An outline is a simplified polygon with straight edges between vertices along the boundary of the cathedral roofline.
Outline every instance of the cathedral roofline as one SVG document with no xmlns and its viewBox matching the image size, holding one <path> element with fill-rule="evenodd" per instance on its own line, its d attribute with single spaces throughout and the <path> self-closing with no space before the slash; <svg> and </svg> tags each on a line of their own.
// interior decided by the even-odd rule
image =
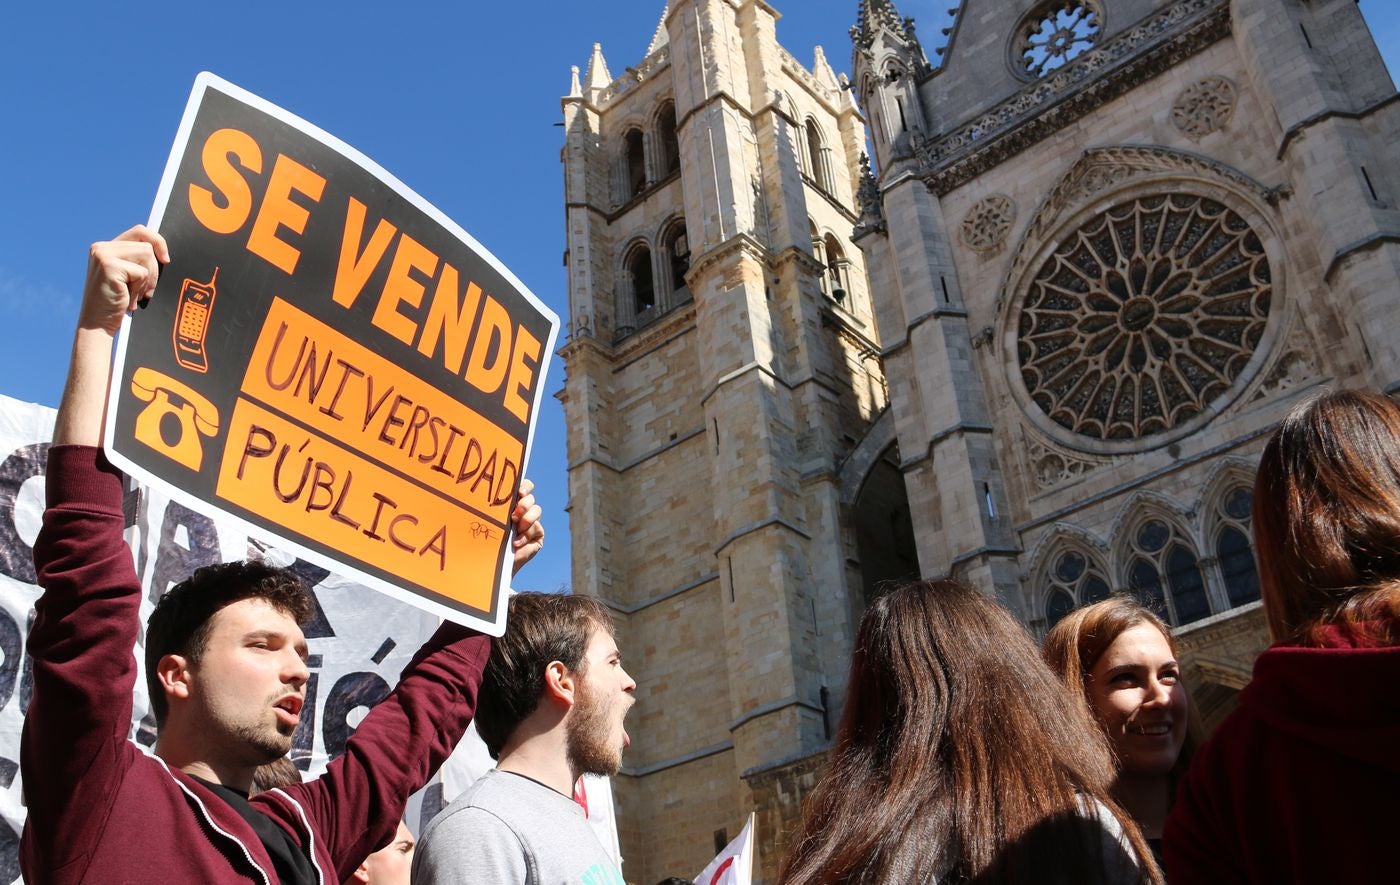
<svg viewBox="0 0 1400 885">
<path fill-rule="evenodd" d="M 649 56 L 661 47 L 668 44 L 669 40 L 669 35 L 666 22 L 670 12 L 670 0 L 664 5 L 660 20 L 648 46 L 646 54 Z"/>
</svg>

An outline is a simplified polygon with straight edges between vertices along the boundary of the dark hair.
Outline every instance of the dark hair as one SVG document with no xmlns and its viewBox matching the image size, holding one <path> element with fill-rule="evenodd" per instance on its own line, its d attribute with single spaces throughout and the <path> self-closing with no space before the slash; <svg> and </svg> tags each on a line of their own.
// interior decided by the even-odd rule
<svg viewBox="0 0 1400 885">
<path fill-rule="evenodd" d="M 826 774 L 807 800 L 801 826 L 778 879 L 784 883 L 955 881 L 1082 883 L 1103 880 L 1123 862 L 1140 869 L 1143 880 L 1154 881 L 1158 873 L 1138 829 L 1108 794 L 1114 768 L 1096 729 L 1049 671 L 1024 628 L 991 599 L 954 581 L 908 583 L 875 599 L 862 620 L 853 655 L 845 707 Z M 1101 817 L 1110 814 L 1120 824 L 1136 857 L 1106 858 L 1104 837 L 1112 823 Z"/>
<path fill-rule="evenodd" d="M 270 762 L 259 765 L 254 772 L 250 796 L 272 789 L 296 785 L 302 783 L 301 773 L 288 756 L 282 756 Z"/>
<path fill-rule="evenodd" d="M 157 665 L 166 654 L 182 655 L 192 663 L 198 662 L 208 642 L 214 615 L 230 604 L 249 598 L 263 599 L 304 626 L 312 617 L 314 606 L 310 591 L 294 571 L 253 560 L 204 566 L 170 589 L 157 603 L 148 621 L 145 648 L 146 679 L 150 702 L 158 727 L 162 726 L 168 713 L 168 703 L 158 678 Z"/>
<path fill-rule="evenodd" d="M 1271 637 L 1306 645 L 1321 644 L 1329 631 L 1337 629 L 1370 643 L 1400 645 L 1400 483 L 1400 406 L 1383 395 L 1358 391 L 1342 391 L 1323 394 L 1293 407 L 1264 449 L 1256 479 L 1253 504 L 1253 529 L 1262 597 Z"/>
<path fill-rule="evenodd" d="M 495 640 L 483 675 L 475 719 L 477 729 L 491 756 L 495 758 L 518 725 L 536 711 L 545 686 L 545 670 L 551 662 L 558 661 L 571 671 L 582 675 L 586 666 L 586 650 L 593 632 L 599 628 L 612 632 L 611 616 L 606 606 L 595 597 L 522 591 L 510 599 L 505 634 Z"/>
<path fill-rule="evenodd" d="M 1123 632 L 1143 624 L 1150 624 L 1162 634 L 1174 657 L 1180 658 L 1170 627 L 1156 613 L 1130 596 L 1116 595 L 1072 611 L 1058 622 L 1046 635 L 1042 645 L 1042 653 L 1051 670 L 1059 677 L 1078 706 L 1094 721 L 1099 721 L 1089 697 L 1088 684 L 1093 669 L 1101 657 Z M 1195 748 L 1194 741 L 1188 730 L 1180 753 L 1169 774 L 1173 785 L 1186 773 Z M 1187 694 L 1188 723 L 1196 716 Z M 1105 745 L 1112 752 L 1111 742 Z"/>
</svg>

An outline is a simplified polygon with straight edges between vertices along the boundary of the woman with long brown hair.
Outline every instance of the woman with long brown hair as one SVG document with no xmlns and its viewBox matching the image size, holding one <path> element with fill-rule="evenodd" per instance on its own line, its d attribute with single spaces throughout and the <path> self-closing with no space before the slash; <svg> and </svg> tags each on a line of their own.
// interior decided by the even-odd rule
<svg viewBox="0 0 1400 885">
<path fill-rule="evenodd" d="M 857 638 L 845 707 L 826 774 L 807 801 L 800 830 L 778 878 L 782 883 L 1075 883 L 1160 881 L 1138 829 L 1108 794 L 1114 769 L 1092 722 L 1045 666 L 1027 632 L 1002 608 L 982 594 L 951 581 L 911 583 L 882 595 L 867 609 Z"/>
<path fill-rule="evenodd" d="M 1396 876 L 1392 847 L 1400 820 L 1396 799 L 1400 796 L 1400 406 L 1382 395 L 1347 391 L 1319 396 L 1292 409 L 1262 454 L 1254 491 L 1253 527 L 1263 605 L 1274 644 L 1257 659 L 1252 682 L 1241 692 L 1239 706 L 1198 752 L 1167 822 L 1164 847 L 1173 885 L 1201 882 L 1352 882 L 1393 880 Z"/>
<path fill-rule="evenodd" d="M 1082 607 L 1064 616 L 1046 635 L 1042 648 L 1046 661 L 1070 692 L 1076 703 L 1097 721 L 1114 756 L 1117 772 L 1111 794 L 1138 824 L 1154 853 L 1160 856 L 1160 839 L 1176 784 L 1188 767 L 1192 749 L 1189 734 L 1190 704 L 1171 631 L 1158 615 L 1131 597 L 1116 596 Z"/>
</svg>

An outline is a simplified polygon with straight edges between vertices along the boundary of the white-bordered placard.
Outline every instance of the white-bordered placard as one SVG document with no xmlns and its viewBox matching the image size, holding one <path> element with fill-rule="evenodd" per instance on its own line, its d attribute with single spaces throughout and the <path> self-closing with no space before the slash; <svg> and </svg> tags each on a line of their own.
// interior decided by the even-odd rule
<svg viewBox="0 0 1400 885">
<path fill-rule="evenodd" d="M 511 559 L 509 513 L 528 457 L 559 320 L 524 284 L 458 225 L 364 155 L 309 123 L 209 73 L 195 81 L 148 223 L 166 237 L 172 252 L 150 304 L 123 323 L 103 440 L 112 463 L 194 508 L 232 517 L 283 549 L 438 615 L 500 635 Z"/>
</svg>

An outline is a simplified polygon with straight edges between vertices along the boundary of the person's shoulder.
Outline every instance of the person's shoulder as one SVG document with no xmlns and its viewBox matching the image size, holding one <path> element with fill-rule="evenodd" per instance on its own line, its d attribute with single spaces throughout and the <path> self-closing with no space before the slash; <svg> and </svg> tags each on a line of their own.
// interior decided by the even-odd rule
<svg viewBox="0 0 1400 885">
<path fill-rule="evenodd" d="M 576 807 L 573 799 L 526 775 L 494 769 L 487 772 L 463 793 L 463 798 L 469 798 L 475 803 L 483 806 L 493 803 L 503 803 L 511 805 L 556 806 L 562 809 Z"/>
<path fill-rule="evenodd" d="M 512 791 L 509 783 L 502 783 L 498 772 L 491 770 L 475 781 L 450 803 L 434 818 L 425 831 L 425 835 L 441 824 L 452 821 L 454 826 L 488 825 L 492 819 L 509 826 L 510 809 L 514 805 Z"/>
<path fill-rule="evenodd" d="M 425 830 L 421 841 L 425 844 L 448 835 L 454 840 L 468 834 L 496 834 L 515 833 L 515 828 L 499 813 L 490 807 L 468 801 L 462 801 L 463 797 L 455 801 L 436 816 Z"/>
<path fill-rule="evenodd" d="M 425 829 L 415 854 L 413 868 L 413 882 L 430 883 L 456 881 L 463 870 L 471 870 L 476 880 L 509 883 L 529 881 L 529 851 L 516 830 L 490 809 L 458 800 L 439 814 Z"/>
</svg>

